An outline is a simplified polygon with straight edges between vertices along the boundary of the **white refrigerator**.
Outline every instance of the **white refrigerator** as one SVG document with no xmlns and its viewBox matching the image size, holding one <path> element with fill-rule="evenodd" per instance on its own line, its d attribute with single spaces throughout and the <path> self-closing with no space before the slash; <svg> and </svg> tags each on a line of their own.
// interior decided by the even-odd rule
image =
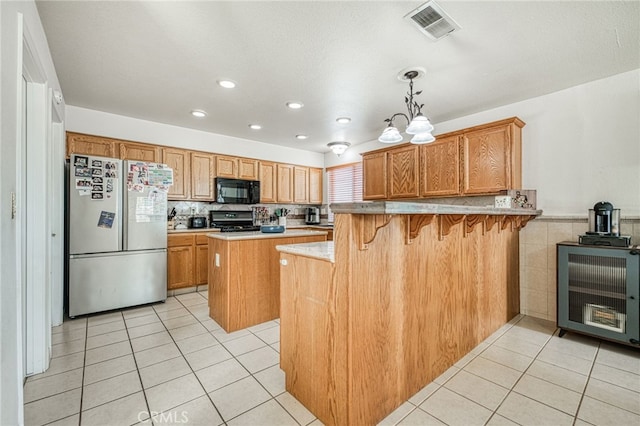
<svg viewBox="0 0 640 426">
<path fill-rule="evenodd" d="M 167 201 L 167 191 L 172 182 L 172 171 L 166 165 L 84 155 L 71 155 L 69 170 L 68 207 L 68 313 L 69 317 L 166 300 Z"/>
</svg>

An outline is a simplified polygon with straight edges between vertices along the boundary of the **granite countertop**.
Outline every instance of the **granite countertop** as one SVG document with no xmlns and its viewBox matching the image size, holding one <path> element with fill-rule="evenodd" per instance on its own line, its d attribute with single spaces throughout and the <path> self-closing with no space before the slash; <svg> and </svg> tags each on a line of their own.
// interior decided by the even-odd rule
<svg viewBox="0 0 640 426">
<path fill-rule="evenodd" d="M 241 232 L 237 232 L 211 233 L 206 236 L 213 238 L 230 241 L 260 239 L 268 239 L 300 237 L 319 235 L 328 235 L 327 231 L 316 230 L 292 229 L 288 229 L 283 233 L 263 233 L 259 231 Z"/>
<path fill-rule="evenodd" d="M 370 201 L 372 202 L 338 203 L 330 205 L 331 210 L 337 214 L 345 213 L 350 214 L 463 214 L 514 215 L 533 215 L 537 216 L 541 214 L 543 210 L 503 208 L 496 208 L 492 206 L 481 206 L 459 205 L 436 204 L 417 202 Z"/>
<path fill-rule="evenodd" d="M 296 244 L 280 245 L 276 246 L 276 249 L 281 252 L 291 254 L 304 256 L 324 260 L 335 263 L 334 252 L 334 241 L 327 241 L 325 242 L 304 243 Z"/>
</svg>

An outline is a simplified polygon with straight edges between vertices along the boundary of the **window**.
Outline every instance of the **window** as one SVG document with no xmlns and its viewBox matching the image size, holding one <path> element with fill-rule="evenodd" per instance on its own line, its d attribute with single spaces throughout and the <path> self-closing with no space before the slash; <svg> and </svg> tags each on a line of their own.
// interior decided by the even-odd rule
<svg viewBox="0 0 640 426">
<path fill-rule="evenodd" d="M 328 200 L 329 204 L 333 203 L 348 202 L 357 202 L 362 201 L 363 183 L 362 162 L 337 166 L 327 169 L 328 193 Z M 329 208 L 328 221 L 334 222 L 334 216 Z"/>
</svg>

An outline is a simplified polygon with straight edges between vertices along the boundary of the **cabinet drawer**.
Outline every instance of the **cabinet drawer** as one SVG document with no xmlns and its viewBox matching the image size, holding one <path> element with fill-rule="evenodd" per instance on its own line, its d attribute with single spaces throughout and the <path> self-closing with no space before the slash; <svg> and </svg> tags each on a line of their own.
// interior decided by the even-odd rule
<svg viewBox="0 0 640 426">
<path fill-rule="evenodd" d="M 195 239 L 197 245 L 209 244 L 208 243 L 208 238 L 206 235 L 208 234 L 196 234 Z"/>
<path fill-rule="evenodd" d="M 168 239 L 167 243 L 168 247 L 188 246 L 193 245 L 194 241 L 194 234 L 181 235 L 177 235 L 168 235 Z"/>
</svg>

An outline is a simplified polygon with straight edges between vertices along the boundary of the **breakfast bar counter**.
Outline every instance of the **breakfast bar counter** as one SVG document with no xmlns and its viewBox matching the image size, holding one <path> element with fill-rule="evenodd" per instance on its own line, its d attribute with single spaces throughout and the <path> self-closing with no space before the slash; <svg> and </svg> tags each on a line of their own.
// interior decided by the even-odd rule
<svg viewBox="0 0 640 426">
<path fill-rule="evenodd" d="M 286 389 L 326 425 L 372 425 L 378 423 L 405 401 L 445 371 L 519 312 L 519 229 L 542 212 L 536 210 L 399 202 L 364 202 L 330 205 L 335 217 L 335 234 L 332 257 L 329 246 L 306 245 L 278 246 L 281 261 L 280 364 L 286 376 Z"/>
</svg>

